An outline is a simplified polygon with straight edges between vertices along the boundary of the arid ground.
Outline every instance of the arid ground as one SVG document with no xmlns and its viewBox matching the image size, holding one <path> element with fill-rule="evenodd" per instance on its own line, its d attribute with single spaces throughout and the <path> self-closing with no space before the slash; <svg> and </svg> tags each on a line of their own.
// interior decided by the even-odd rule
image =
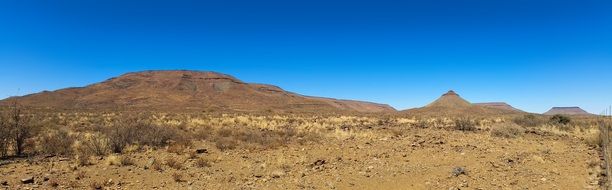
<svg viewBox="0 0 612 190">
<path fill-rule="evenodd" d="M 216 115 L 194 114 L 165 114 L 137 115 L 108 113 L 104 114 L 46 114 L 45 126 L 51 126 L 27 152 L 31 157 L 10 157 L 0 162 L 1 186 L 6 189 L 600 189 L 602 171 L 596 129 L 590 119 L 575 119 L 572 124 L 558 126 L 545 121 L 546 117 L 450 118 L 423 118 L 409 117 L 276 115 L 272 116 L 232 114 Z M 114 150 L 112 141 L 126 141 L 121 150 Z M 160 138 L 159 142 L 146 142 L 139 137 L 144 135 L 147 139 Z M 64 146 L 68 142 L 70 148 L 52 150 L 48 147 Z M 537 126 L 522 126 L 514 123 L 525 124 L 525 118 Z M 122 133 L 115 133 L 104 128 L 111 128 Z M 137 126 L 147 126 L 147 132 Z M 136 135 L 127 137 L 131 132 Z"/>
</svg>

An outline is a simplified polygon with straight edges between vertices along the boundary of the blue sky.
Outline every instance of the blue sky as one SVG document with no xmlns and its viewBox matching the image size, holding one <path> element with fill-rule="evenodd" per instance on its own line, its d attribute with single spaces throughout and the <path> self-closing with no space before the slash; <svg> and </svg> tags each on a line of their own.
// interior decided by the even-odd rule
<svg viewBox="0 0 612 190">
<path fill-rule="evenodd" d="M 131 71 L 173 69 L 211 70 L 232 75 L 248 82 L 273 84 L 301 94 L 387 103 L 399 109 L 424 106 L 449 89 L 453 89 L 471 102 L 504 101 L 529 112 L 543 112 L 554 106 L 580 106 L 593 113 L 599 113 L 612 103 L 612 2 L 603 0 L 550 1 L 530 0 L 496 1 L 486 0 L 354 1 L 231 1 L 117 1 L 69 0 L 53 1 L 3 0 L 0 4 L 0 98 L 74 86 L 83 86 Z"/>
</svg>

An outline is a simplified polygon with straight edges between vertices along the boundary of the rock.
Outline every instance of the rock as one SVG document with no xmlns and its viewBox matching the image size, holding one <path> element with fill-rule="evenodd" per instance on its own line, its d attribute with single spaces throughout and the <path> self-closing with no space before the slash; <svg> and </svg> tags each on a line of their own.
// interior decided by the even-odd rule
<svg viewBox="0 0 612 190">
<path fill-rule="evenodd" d="M 324 160 L 318 160 L 316 161 L 311 165 L 316 166 L 320 166 L 326 164 L 326 161 Z"/>
<path fill-rule="evenodd" d="M 49 174 L 45 174 L 43 177 L 43 181 L 48 181 L 49 180 L 51 175 Z"/>
<path fill-rule="evenodd" d="M 155 162 L 156 161 L 155 158 L 150 158 L 146 164 L 145 163 L 144 169 L 147 170 L 145 169 L 150 169 Z"/>
<path fill-rule="evenodd" d="M 29 184 L 34 183 L 34 177 L 31 176 L 26 178 L 21 179 L 22 184 Z"/>
<path fill-rule="evenodd" d="M 8 186 L 8 181 L 5 180 L 1 180 L 0 183 L 0 185 L 4 186 Z"/>
<path fill-rule="evenodd" d="M 197 154 L 201 154 L 208 153 L 208 150 L 206 149 L 201 148 L 203 149 L 197 149 L 196 152 Z"/>
<path fill-rule="evenodd" d="M 366 172 L 370 172 L 373 168 L 374 170 L 374 166 L 369 166 L 366 168 Z"/>
<path fill-rule="evenodd" d="M 272 172 L 271 175 L 272 178 L 279 178 L 285 176 L 286 174 L 284 171 L 280 170 L 276 170 Z"/>
<path fill-rule="evenodd" d="M 465 168 L 461 167 L 455 167 L 454 169 L 453 167 L 452 174 L 452 175 L 456 177 L 462 175 L 467 175 L 467 170 Z"/>
<path fill-rule="evenodd" d="M 539 163 L 544 164 L 546 163 L 544 159 L 542 157 L 535 155 L 533 155 L 532 158 L 533 160 Z"/>
</svg>

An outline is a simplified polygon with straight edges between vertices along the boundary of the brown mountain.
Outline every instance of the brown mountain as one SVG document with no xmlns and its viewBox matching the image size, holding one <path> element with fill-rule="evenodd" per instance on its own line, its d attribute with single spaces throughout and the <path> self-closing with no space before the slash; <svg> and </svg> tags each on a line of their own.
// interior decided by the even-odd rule
<svg viewBox="0 0 612 190">
<path fill-rule="evenodd" d="M 474 105 L 487 107 L 511 111 L 523 112 L 525 112 L 519 109 L 515 108 L 512 106 L 504 102 L 488 102 L 484 103 L 474 103 Z"/>
<path fill-rule="evenodd" d="M 543 114 L 546 115 L 554 115 L 558 114 L 565 115 L 593 115 L 578 107 L 553 107 L 548 111 Z"/>
<path fill-rule="evenodd" d="M 462 98 L 456 93 L 452 90 L 451 90 L 444 94 L 438 99 L 424 107 L 434 108 L 435 107 L 456 108 L 463 108 L 472 107 L 471 103 Z"/>
<path fill-rule="evenodd" d="M 402 111 L 403 113 L 412 114 L 424 115 L 428 116 L 435 115 L 480 115 L 503 114 L 514 114 L 520 112 L 513 110 L 509 110 L 492 107 L 479 106 L 471 103 L 466 100 L 462 98 L 456 93 L 454 91 L 450 90 L 439 98 L 431 103 L 424 107 L 411 109 Z"/>
<path fill-rule="evenodd" d="M 228 75 L 212 72 L 186 71 L 146 71 L 126 74 L 116 78 L 112 78 L 100 83 L 78 88 L 67 88 L 51 92 L 47 91 L 20 97 L 14 97 L 0 101 L 4 106 L 16 99 L 22 105 L 27 106 L 60 109 L 143 109 L 166 110 L 210 110 L 233 111 L 284 111 L 307 112 L 336 112 L 340 111 L 361 112 L 379 112 L 396 111 L 388 105 L 357 101 L 305 96 L 286 91 L 278 87 L 264 84 L 254 84 L 246 83 Z"/>
</svg>

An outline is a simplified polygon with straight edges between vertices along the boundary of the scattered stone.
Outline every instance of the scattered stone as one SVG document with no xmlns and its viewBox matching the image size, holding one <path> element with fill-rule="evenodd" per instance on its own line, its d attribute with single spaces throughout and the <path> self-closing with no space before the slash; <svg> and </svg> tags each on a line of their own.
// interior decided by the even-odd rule
<svg viewBox="0 0 612 190">
<path fill-rule="evenodd" d="M 198 154 L 202 154 L 206 153 L 207 155 L 208 151 L 207 149 L 197 149 L 196 152 Z"/>
<path fill-rule="evenodd" d="M 280 170 L 276 170 L 272 172 L 271 175 L 272 178 L 279 178 L 285 176 L 286 174 L 284 171 Z"/>
<path fill-rule="evenodd" d="M 320 166 L 326 164 L 326 161 L 324 160 L 318 160 L 316 161 L 311 165 L 316 166 Z"/>
<path fill-rule="evenodd" d="M 156 160 L 154 159 L 156 158 L 150 158 L 144 167 L 145 170 L 150 169 L 152 167 Z"/>
<path fill-rule="evenodd" d="M 25 178 L 21 179 L 22 184 L 29 184 L 34 183 L 34 177 L 30 177 L 32 176 Z"/>
<path fill-rule="evenodd" d="M 454 169 L 453 167 L 452 174 L 452 175 L 456 177 L 462 175 L 467 175 L 467 170 L 463 167 L 455 167 Z"/>
<path fill-rule="evenodd" d="M 8 186 L 8 181 L 5 180 L 1 180 L 0 183 L 0 185 L 4 186 Z"/>
</svg>

